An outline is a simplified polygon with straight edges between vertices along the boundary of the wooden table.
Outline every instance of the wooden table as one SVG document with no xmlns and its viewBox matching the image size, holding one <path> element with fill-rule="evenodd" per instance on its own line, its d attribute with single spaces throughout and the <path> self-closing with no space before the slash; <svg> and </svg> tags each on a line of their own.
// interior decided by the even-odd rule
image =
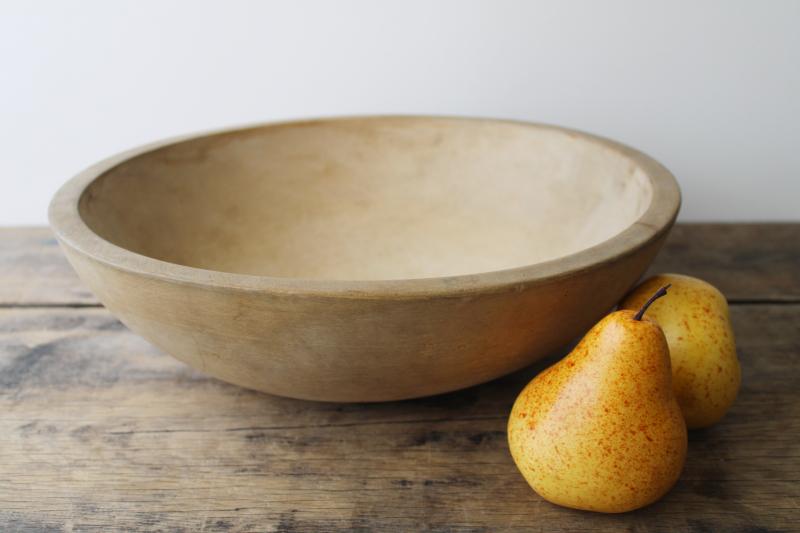
<svg viewBox="0 0 800 533">
<path fill-rule="evenodd" d="M 411 401 L 366 405 L 321 404 L 280 398 L 237 388 L 203 375 L 166 356 L 129 331 L 103 309 L 73 274 L 46 228 L 0 230 L 0 531 L 160 530 L 167 531 L 537 531 L 784 531 L 800 529 L 800 225 L 779 225 L 683 225 L 676 227 L 653 270 L 681 272 L 701 277 L 717 285 L 729 297 L 743 371 L 743 387 L 733 411 L 717 427 L 691 433 L 687 465 L 679 483 L 661 502 L 637 512 L 609 516 L 562 509 L 545 502 L 529 489 L 512 463 L 505 441 L 506 416 L 517 393 L 546 362 L 490 383 L 447 395 Z"/>
</svg>

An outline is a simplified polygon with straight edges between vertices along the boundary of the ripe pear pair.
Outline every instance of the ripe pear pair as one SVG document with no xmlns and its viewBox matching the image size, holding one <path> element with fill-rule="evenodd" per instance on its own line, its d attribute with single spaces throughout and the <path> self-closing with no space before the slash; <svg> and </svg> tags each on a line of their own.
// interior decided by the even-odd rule
<svg viewBox="0 0 800 533">
<path fill-rule="evenodd" d="M 513 407 L 508 426 L 509 447 L 515 462 L 530 486 L 548 501 L 572 508 L 605 512 L 625 512 L 650 504 L 664 495 L 677 480 L 685 462 L 687 447 L 687 427 L 704 427 L 718 421 L 732 403 L 740 385 L 740 372 L 725 298 L 712 286 L 698 279 L 675 275 L 659 275 L 644 282 L 621 303 L 619 311 L 610 314 L 593 327 L 569 355 L 537 376 L 520 394 Z M 658 300 L 671 285 L 670 297 Z"/>
<path fill-rule="evenodd" d="M 661 288 L 639 311 L 621 310 L 609 314 L 591 329 L 569 355 L 537 376 L 523 389 L 513 406 L 508 425 L 509 446 L 514 461 L 531 487 L 545 499 L 566 507 L 611 513 L 626 512 L 652 503 L 668 491 L 677 480 L 684 465 L 687 449 L 687 428 L 672 388 L 669 350 L 665 336 L 658 324 L 643 314 L 656 298 L 665 294 L 667 288 Z"/>
</svg>

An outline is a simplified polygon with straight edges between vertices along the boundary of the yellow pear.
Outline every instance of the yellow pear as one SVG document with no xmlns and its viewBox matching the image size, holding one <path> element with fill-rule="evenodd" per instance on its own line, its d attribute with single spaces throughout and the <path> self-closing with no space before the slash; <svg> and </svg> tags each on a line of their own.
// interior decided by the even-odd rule
<svg viewBox="0 0 800 533">
<path fill-rule="evenodd" d="M 735 400 L 741 383 L 741 373 L 726 299 L 714 286 L 696 278 L 674 274 L 663 274 L 648 279 L 633 290 L 619 306 L 625 309 L 638 309 L 654 290 L 667 283 L 671 284 L 670 297 L 654 302 L 647 315 L 656 320 L 663 329 L 670 349 L 674 391 L 683 412 L 688 428 L 692 429 L 710 426 L 720 420 Z"/>
<path fill-rule="evenodd" d="M 523 389 L 513 406 L 508 425 L 509 447 L 515 463 L 531 487 L 545 499 L 566 507 L 611 513 L 626 512 L 652 503 L 666 493 L 677 480 L 684 465 L 687 448 L 686 427 L 672 389 L 669 351 L 664 334 L 654 321 L 642 316 L 645 306 L 638 313 L 627 310 L 611 313 L 592 328 L 570 354 L 538 375 Z M 664 288 L 652 296 L 651 301 L 666 293 Z"/>
</svg>

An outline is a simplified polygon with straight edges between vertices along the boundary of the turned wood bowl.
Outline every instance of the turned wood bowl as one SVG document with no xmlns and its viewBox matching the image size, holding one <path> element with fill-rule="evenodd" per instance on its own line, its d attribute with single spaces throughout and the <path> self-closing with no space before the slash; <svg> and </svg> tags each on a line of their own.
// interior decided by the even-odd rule
<svg viewBox="0 0 800 533">
<path fill-rule="evenodd" d="M 672 175 L 653 159 L 620 143 L 559 127 L 500 120 L 423 117 L 360 117 L 269 124 L 162 142 L 112 157 L 79 174 L 61 188 L 50 205 L 50 222 L 71 264 L 104 305 L 128 327 L 173 356 L 206 373 L 235 384 L 283 396 L 328 401 L 383 401 L 425 396 L 468 387 L 519 369 L 567 345 L 609 311 L 646 270 L 663 242 L 679 210 L 680 191 Z"/>
</svg>

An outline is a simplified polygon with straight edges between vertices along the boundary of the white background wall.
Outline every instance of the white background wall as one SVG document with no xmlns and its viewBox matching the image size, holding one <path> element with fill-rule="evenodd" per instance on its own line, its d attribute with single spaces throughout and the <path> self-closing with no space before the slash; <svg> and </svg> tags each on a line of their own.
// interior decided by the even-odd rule
<svg viewBox="0 0 800 533">
<path fill-rule="evenodd" d="M 185 132 L 273 119 L 359 113 L 426 113 L 508 117 L 556 123 L 609 136 L 642 149 L 663 162 L 677 175 L 684 192 L 683 220 L 800 220 L 800 1 L 463 1 L 313 1 L 253 2 L 242 1 L 0 0 L 0 224 L 45 224 L 48 199 L 64 180 L 96 160 L 136 145 Z"/>
</svg>

